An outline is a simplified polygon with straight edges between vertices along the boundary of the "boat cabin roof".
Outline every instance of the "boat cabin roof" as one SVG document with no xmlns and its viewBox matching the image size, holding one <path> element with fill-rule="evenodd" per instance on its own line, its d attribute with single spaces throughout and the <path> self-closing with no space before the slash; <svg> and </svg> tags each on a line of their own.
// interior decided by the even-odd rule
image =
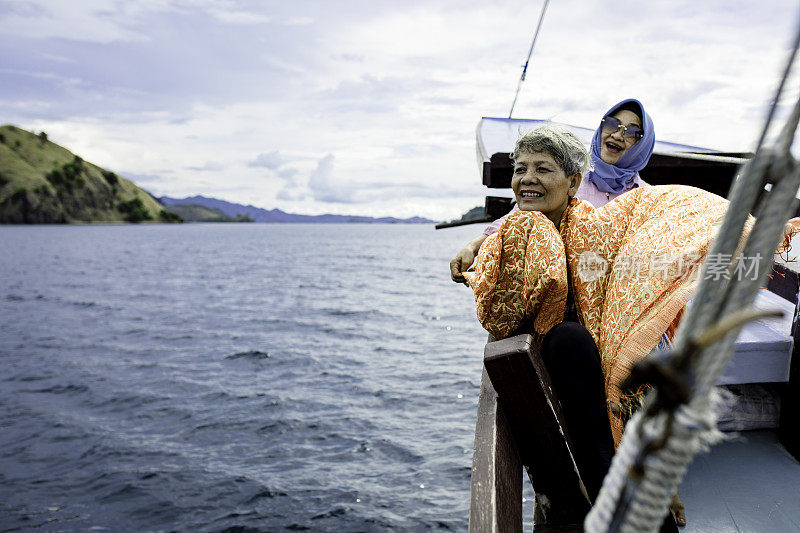
<svg viewBox="0 0 800 533">
<path fill-rule="evenodd" d="M 546 120 L 483 117 L 479 123 L 477 133 L 479 150 L 488 155 L 500 152 L 510 152 L 521 132 L 527 131 L 538 125 L 551 122 Z M 675 143 L 656 140 L 655 144 L 654 153 L 686 152 L 691 153 L 714 153 L 719 151 L 710 149 Z M 562 123 L 556 123 L 571 131 L 588 146 L 596 130 Z"/>
<path fill-rule="evenodd" d="M 722 152 L 712 149 L 656 140 L 653 154 L 646 168 L 640 172 L 643 179 L 652 184 L 681 184 L 697 186 L 725 197 L 737 170 L 753 154 L 736 152 Z M 483 117 L 478 124 L 476 133 L 477 139 L 476 148 L 478 164 L 484 186 L 492 188 L 510 188 L 513 165 L 508 155 L 520 134 L 540 124 L 551 122 L 546 120 Z M 595 130 L 566 124 L 558 123 L 571 131 L 586 144 L 590 144 Z"/>
</svg>

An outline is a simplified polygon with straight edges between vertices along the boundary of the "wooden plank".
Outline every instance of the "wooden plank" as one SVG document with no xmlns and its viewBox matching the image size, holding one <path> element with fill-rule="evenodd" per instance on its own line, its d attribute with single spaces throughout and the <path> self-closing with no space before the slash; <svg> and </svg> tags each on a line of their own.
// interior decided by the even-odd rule
<svg viewBox="0 0 800 533">
<path fill-rule="evenodd" d="M 476 426 L 471 478 L 469 523 L 468 530 L 472 533 L 485 533 L 522 532 L 522 465 L 516 450 L 504 415 L 497 401 L 497 395 L 484 369 L 481 383 Z"/>
<path fill-rule="evenodd" d="M 537 503 L 545 501 L 550 503 L 542 512 L 548 525 L 581 524 L 590 506 L 571 452 L 571 445 L 561 411 L 544 364 L 529 335 L 519 335 L 498 341 L 488 343 L 485 348 L 484 365 L 499 398 L 500 404 L 507 419 L 522 463 L 527 469 L 537 493 Z"/>
<path fill-rule="evenodd" d="M 781 413 L 779 431 L 779 441 L 795 459 L 800 460 L 800 410 L 800 315 L 800 300 L 798 296 L 800 292 L 800 278 L 797 273 L 782 265 L 776 265 L 768 287 L 772 292 L 781 291 L 785 298 L 795 303 L 795 312 L 791 332 L 794 342 L 789 371 L 789 382 L 783 392 L 781 399 Z"/>
<path fill-rule="evenodd" d="M 710 463 L 708 454 L 700 453 L 694 458 L 684 479 L 679 487 L 679 493 L 686 510 L 687 524 L 681 533 L 739 533 L 721 492 L 725 488 L 719 486 L 714 470 Z M 717 453 L 713 449 L 710 453 Z"/>
</svg>

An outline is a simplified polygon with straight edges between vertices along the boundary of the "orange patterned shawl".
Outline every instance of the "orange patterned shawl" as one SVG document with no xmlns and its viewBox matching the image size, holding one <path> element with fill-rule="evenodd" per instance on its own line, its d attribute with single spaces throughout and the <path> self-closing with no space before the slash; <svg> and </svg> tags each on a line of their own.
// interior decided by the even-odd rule
<svg viewBox="0 0 800 533">
<path fill-rule="evenodd" d="M 587 202 L 573 199 L 564 214 L 559 231 L 541 212 L 519 211 L 509 216 L 498 232 L 487 239 L 480 250 L 474 271 L 464 273 L 475 294 L 478 319 L 496 339 L 524 331 L 542 335 L 563 319 L 568 286 L 568 271 L 581 322 L 592 335 L 599 349 L 606 382 L 606 395 L 615 443 L 622 437 L 622 422 L 611 410 L 620 405 L 620 386 L 634 364 L 651 351 L 680 315 L 695 286 L 700 265 L 723 219 L 728 202 L 720 197 L 696 188 L 684 186 L 655 186 L 636 189 L 597 209 Z"/>
</svg>

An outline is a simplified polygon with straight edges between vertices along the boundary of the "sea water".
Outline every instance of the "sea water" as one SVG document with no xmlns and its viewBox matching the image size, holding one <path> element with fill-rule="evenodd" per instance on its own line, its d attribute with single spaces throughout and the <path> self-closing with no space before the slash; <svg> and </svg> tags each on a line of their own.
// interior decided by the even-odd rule
<svg viewBox="0 0 800 533">
<path fill-rule="evenodd" d="M 465 530 L 467 526 L 471 456 L 485 332 L 476 321 L 471 291 L 450 281 L 448 260 L 481 229 L 473 226 L 436 231 L 429 225 L 182 224 L 178 225 L 60 226 L 0 226 L 0 530 L 93 531 L 311 531 Z"/>
</svg>

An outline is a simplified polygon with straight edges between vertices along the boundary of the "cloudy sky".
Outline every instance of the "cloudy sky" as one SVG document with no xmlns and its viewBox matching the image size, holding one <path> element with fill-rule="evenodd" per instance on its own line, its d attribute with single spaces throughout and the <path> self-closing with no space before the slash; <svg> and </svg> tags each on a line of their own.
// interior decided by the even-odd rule
<svg viewBox="0 0 800 533">
<path fill-rule="evenodd" d="M 99 165 L 124 175 L 156 195 L 183 196 L 198 194 L 304 214 L 335 213 L 449 219 L 482 202 L 487 190 L 481 186 L 475 159 L 475 128 L 481 116 L 507 116 L 543 1 L 367 0 L 0 0 L 0 122 L 47 133 L 51 139 Z M 752 150 L 800 16 L 797 0 L 622 1 L 552 0 L 513 116 L 520 118 L 545 118 L 593 129 L 604 111 L 622 98 L 638 97 L 653 117 L 659 139 L 725 150 Z M 795 72 L 793 94 L 799 91 Z"/>
</svg>

